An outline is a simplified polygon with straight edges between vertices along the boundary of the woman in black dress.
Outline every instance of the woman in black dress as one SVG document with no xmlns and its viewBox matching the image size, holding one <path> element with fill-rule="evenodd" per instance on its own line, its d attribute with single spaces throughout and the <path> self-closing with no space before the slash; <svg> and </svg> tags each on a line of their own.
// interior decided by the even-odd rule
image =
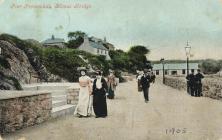
<svg viewBox="0 0 222 140">
<path fill-rule="evenodd" d="M 97 73 L 97 76 L 93 83 L 93 108 L 97 119 L 99 117 L 103 117 L 103 118 L 107 116 L 107 107 L 106 98 L 106 94 L 108 90 L 108 87 L 106 81 L 102 76 L 101 72 L 99 70 Z"/>
</svg>

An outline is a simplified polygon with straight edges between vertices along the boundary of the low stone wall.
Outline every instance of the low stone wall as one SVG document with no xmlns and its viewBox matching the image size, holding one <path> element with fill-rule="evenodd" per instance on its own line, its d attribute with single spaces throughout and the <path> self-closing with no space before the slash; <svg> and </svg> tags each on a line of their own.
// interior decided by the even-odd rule
<svg viewBox="0 0 222 140">
<path fill-rule="evenodd" d="M 41 91 L 43 92 L 19 91 L 8 91 L 10 92 L 5 91 L 1 91 L 0 94 L 0 134 L 6 133 L 13 132 L 16 130 L 20 129 L 37 124 L 39 124 L 47 120 L 51 117 L 52 103 L 51 93 Z"/>
<path fill-rule="evenodd" d="M 67 89 L 67 104 L 77 105 L 76 104 L 78 103 L 79 91 L 81 89 L 77 88 L 71 87 Z"/>
<path fill-rule="evenodd" d="M 215 99 L 222 100 L 222 78 L 218 78 L 214 77 L 215 78 L 210 77 L 206 77 L 205 79 L 204 77 L 202 84 L 203 82 L 203 96 L 208 97 Z M 180 77 L 166 76 L 165 80 L 165 84 L 174 88 L 181 90 L 187 90 L 187 85 L 185 77 Z"/>
</svg>

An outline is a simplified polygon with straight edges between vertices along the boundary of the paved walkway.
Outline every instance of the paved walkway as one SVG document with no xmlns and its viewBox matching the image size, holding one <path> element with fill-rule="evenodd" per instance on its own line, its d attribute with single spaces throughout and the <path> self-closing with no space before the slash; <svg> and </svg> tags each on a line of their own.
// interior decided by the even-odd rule
<svg viewBox="0 0 222 140">
<path fill-rule="evenodd" d="M 22 138 L 21 140 L 222 140 L 222 102 L 203 97 L 199 98 L 195 97 L 191 97 L 183 91 L 179 91 L 163 85 L 159 82 L 157 82 L 151 86 L 150 93 L 150 102 L 146 104 L 144 101 L 142 94 L 137 92 L 136 81 L 130 81 L 119 86 L 116 92 L 116 100 L 108 100 L 108 111 L 109 115 L 108 118 L 76 118 L 72 116 L 68 116 L 46 122 L 40 125 L 25 129 L 4 137 L 7 140 L 15 140 Z"/>
</svg>

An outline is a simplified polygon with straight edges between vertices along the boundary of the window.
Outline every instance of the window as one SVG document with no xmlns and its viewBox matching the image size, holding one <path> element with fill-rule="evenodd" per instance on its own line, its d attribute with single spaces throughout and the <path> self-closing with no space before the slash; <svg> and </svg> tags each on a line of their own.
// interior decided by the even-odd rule
<svg viewBox="0 0 222 140">
<path fill-rule="evenodd" d="M 168 75 L 168 70 L 165 70 L 165 75 Z"/>
<path fill-rule="evenodd" d="M 182 71 L 183 76 L 185 73 L 186 75 L 186 70 L 184 68 Z"/>
<path fill-rule="evenodd" d="M 171 75 L 177 75 L 177 71 L 171 71 Z"/>
<path fill-rule="evenodd" d="M 194 69 L 191 69 L 191 72 L 194 72 Z"/>
<path fill-rule="evenodd" d="M 156 75 L 159 75 L 159 70 L 156 70 Z"/>
<path fill-rule="evenodd" d="M 107 54 L 107 51 L 105 51 L 105 54 Z"/>
<path fill-rule="evenodd" d="M 99 49 L 97 49 L 97 53 L 99 54 Z"/>
</svg>

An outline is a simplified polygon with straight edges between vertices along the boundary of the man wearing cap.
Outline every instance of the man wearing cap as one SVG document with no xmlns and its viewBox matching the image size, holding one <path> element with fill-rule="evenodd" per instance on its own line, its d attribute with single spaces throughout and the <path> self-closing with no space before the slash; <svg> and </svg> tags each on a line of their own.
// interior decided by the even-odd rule
<svg viewBox="0 0 222 140">
<path fill-rule="evenodd" d="M 146 104 L 149 100 L 149 91 L 150 83 L 152 82 L 151 75 L 151 71 L 146 69 L 145 68 L 143 76 L 141 78 L 140 83 L 141 83 L 144 96 L 145 102 Z"/>
<path fill-rule="evenodd" d="M 202 82 L 201 82 L 204 77 L 202 73 L 200 73 L 200 69 L 198 69 L 197 72 L 199 72 L 195 75 L 196 87 L 195 96 L 198 97 L 203 96 L 202 93 Z"/>
<path fill-rule="evenodd" d="M 192 96 L 195 96 L 195 86 L 196 82 L 195 84 L 195 78 L 194 71 L 192 71 L 191 74 L 190 74 L 186 77 L 187 81 L 188 86 L 187 84 L 188 90 L 187 88 L 188 93 Z"/>
</svg>

